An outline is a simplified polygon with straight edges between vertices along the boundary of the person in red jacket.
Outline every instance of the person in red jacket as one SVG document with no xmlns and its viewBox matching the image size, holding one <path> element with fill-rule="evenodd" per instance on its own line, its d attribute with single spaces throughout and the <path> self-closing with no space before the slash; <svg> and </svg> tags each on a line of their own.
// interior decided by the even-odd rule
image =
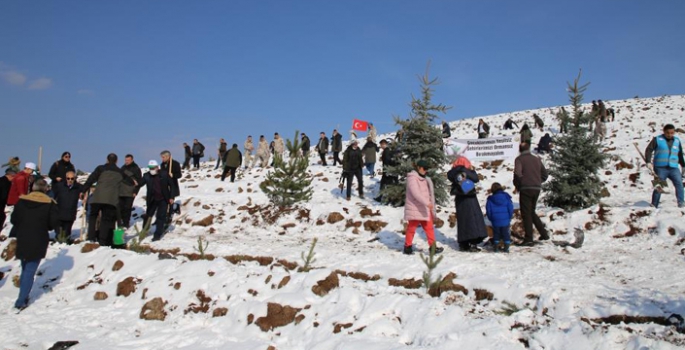
<svg viewBox="0 0 685 350">
<path fill-rule="evenodd" d="M 29 193 L 30 186 L 32 185 L 33 181 L 32 173 L 36 170 L 36 164 L 28 161 L 25 165 L 24 170 L 16 174 L 16 175 L 12 181 L 12 186 L 11 186 L 7 201 L 7 205 L 14 206 L 19 200 L 20 196 L 24 195 Z"/>
</svg>

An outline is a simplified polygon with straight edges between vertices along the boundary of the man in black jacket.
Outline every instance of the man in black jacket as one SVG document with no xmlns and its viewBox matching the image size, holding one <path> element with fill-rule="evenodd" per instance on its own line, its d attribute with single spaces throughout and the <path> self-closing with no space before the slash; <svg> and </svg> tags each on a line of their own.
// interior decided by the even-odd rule
<svg viewBox="0 0 685 350">
<path fill-rule="evenodd" d="M 143 175 L 142 181 L 138 187 L 147 186 L 146 202 L 147 206 L 145 220 L 151 220 L 154 214 L 156 219 L 154 236 L 152 240 L 156 241 L 160 240 L 164 232 L 165 224 L 167 220 L 167 214 L 169 205 L 173 203 L 173 199 L 171 193 L 173 187 L 167 172 L 160 170 L 156 161 L 152 160 L 148 164 L 149 171 Z"/>
<path fill-rule="evenodd" d="M 338 163 L 342 165 L 342 161 L 339 157 L 339 155 L 342 150 L 342 136 L 337 130 L 333 130 L 331 144 L 332 144 L 332 148 L 334 160 L 334 165 L 335 167 Z"/>
<path fill-rule="evenodd" d="M 6 168 L 4 177 L 0 177 L 0 230 L 1 232 L 3 227 L 6 219 L 5 209 L 7 204 L 7 201 L 12 184 L 12 180 L 16 174 L 16 171 L 10 168 Z"/>
<path fill-rule="evenodd" d="M 389 167 L 396 166 L 397 162 L 395 159 L 395 152 L 388 148 L 388 141 L 384 139 L 380 141 L 380 147 L 382 151 L 381 156 L 381 161 L 383 165 L 382 178 L 381 176 L 379 193 L 381 193 L 387 185 L 397 184 L 399 180 L 398 175 L 392 175 L 388 170 Z M 382 194 L 378 194 L 380 195 L 373 200 L 380 202 L 382 202 Z"/>
<path fill-rule="evenodd" d="M 442 137 L 445 138 L 450 138 L 451 136 L 451 129 L 449 125 L 446 121 L 442 121 Z"/>
<path fill-rule="evenodd" d="M 107 163 L 99 166 L 91 173 L 83 187 L 82 191 L 81 200 L 85 196 L 93 185 L 97 182 L 97 187 L 92 195 L 89 199 L 90 209 L 90 214 L 88 224 L 88 235 L 87 239 L 90 241 L 97 241 L 102 246 L 112 246 L 113 232 L 116 224 L 118 213 L 117 207 L 119 202 L 120 185 L 125 181 L 128 185 L 138 185 L 125 174 L 116 164 L 118 159 L 117 154 L 111 153 L 107 156 Z M 101 214 L 99 230 L 96 229 L 99 214 Z"/>
<path fill-rule="evenodd" d="M 321 162 L 323 166 L 327 166 L 326 157 L 326 155 L 328 151 L 329 144 L 328 139 L 325 134 L 325 132 L 321 132 L 320 134 L 320 138 L 317 144 L 316 149 L 316 150 L 320 156 Z"/>
<path fill-rule="evenodd" d="M 489 125 L 482 120 L 484 119 L 479 119 L 478 126 L 477 125 L 478 138 L 481 139 L 487 138 L 489 135 Z"/>
<path fill-rule="evenodd" d="M 82 190 L 82 185 L 76 182 L 75 172 L 70 171 L 65 174 L 65 180 L 52 185 L 52 188 L 58 208 L 58 216 L 60 224 L 56 231 L 58 235 L 62 232 L 66 235 L 67 239 L 71 239 L 72 227 L 77 215 L 79 197 Z"/>
<path fill-rule="evenodd" d="M 179 162 L 171 158 L 171 153 L 167 150 L 163 150 L 160 154 L 162 162 L 160 167 L 161 171 L 165 171 L 170 178 L 172 184 L 172 188 L 171 193 L 172 198 L 178 197 L 180 194 L 180 189 L 178 181 L 182 176 L 181 168 Z"/>
<path fill-rule="evenodd" d="M 302 154 L 305 158 L 309 157 L 310 147 L 311 149 L 311 143 L 309 138 L 305 133 L 301 133 L 301 142 L 302 140 L 301 148 Z"/>
<path fill-rule="evenodd" d="M 349 201 L 351 197 L 352 178 L 356 177 L 358 182 L 358 190 L 360 198 L 364 198 L 363 193 L 363 184 L 362 169 L 364 165 L 363 156 L 358 144 L 359 141 L 353 140 L 343 154 L 343 173 L 345 174 L 347 183 L 346 199 Z"/>
<path fill-rule="evenodd" d="M 64 152 L 60 160 L 55 162 L 51 167 L 48 175 L 52 182 L 53 186 L 57 183 L 63 181 L 64 178 L 67 172 L 70 171 L 76 172 L 74 165 L 71 162 L 71 156 L 70 152 Z"/>
<path fill-rule="evenodd" d="M 27 307 L 29 302 L 29 295 L 34 282 L 34 278 L 41 260 L 46 256 L 49 240 L 49 231 L 59 226 L 57 207 L 56 203 L 46 195 L 48 186 L 46 180 L 40 179 L 34 183 L 30 194 L 22 195 L 14 208 L 11 218 L 13 235 L 17 238 L 16 258 L 20 260 L 22 269 L 19 282 L 20 288 L 18 297 L 14 305 L 15 308 L 21 310 Z"/>
<path fill-rule="evenodd" d="M 130 226 L 130 219 L 134 200 L 138 192 L 137 186 L 130 185 L 123 183 L 121 184 L 119 196 L 120 226 L 127 228 Z M 142 173 L 140 167 L 135 163 L 133 155 L 127 153 L 122 170 L 125 175 L 133 179 L 135 182 L 140 183 L 142 179 Z"/>
<path fill-rule="evenodd" d="M 185 155 L 185 159 L 183 165 L 183 169 L 189 169 L 190 167 L 190 161 L 192 157 L 192 152 L 190 147 L 187 143 L 183 143 L 183 146 Z"/>
</svg>

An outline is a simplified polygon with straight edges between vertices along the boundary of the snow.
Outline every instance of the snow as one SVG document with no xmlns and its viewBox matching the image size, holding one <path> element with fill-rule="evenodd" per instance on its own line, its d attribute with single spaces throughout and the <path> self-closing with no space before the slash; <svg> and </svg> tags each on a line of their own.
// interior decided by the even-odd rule
<svg viewBox="0 0 685 350">
<path fill-rule="evenodd" d="M 652 323 L 602 324 L 588 320 L 615 315 L 668 317 L 671 313 L 684 314 L 685 272 L 682 268 L 681 241 L 685 236 L 685 210 L 676 208 L 674 194 L 663 195 L 660 210 L 650 208 L 651 182 L 632 143 L 637 142 L 641 150 L 666 122 L 684 128 L 685 95 L 607 101 L 617 112 L 615 122 L 609 123 L 604 147 L 612 157 L 600 174 L 611 195 L 602 201 L 607 221 L 598 219 L 599 206 L 568 213 L 539 204 L 538 212 L 556 241 L 573 241 L 576 227 L 585 231 L 585 243 L 581 249 L 564 248 L 547 243 L 533 247 L 513 247 L 510 254 L 458 252 L 455 227 L 450 229 L 448 219 L 455 206 L 438 207 L 438 215 L 446 224 L 435 231 L 438 243 L 447 247 L 433 277 L 456 273 L 454 283 L 464 286 L 470 293 L 446 292 L 434 299 L 424 290 L 390 286 L 389 279 L 420 279 L 426 268 L 418 255 L 403 256 L 402 209 L 382 206 L 371 200 L 376 194 L 379 178 L 364 177 L 366 199 L 345 200 L 337 186 L 342 168 L 315 164 L 319 156 L 312 153 L 309 171 L 314 175 L 312 200 L 304 204 L 311 219 L 298 219 L 298 211 L 284 215 L 272 226 L 240 207 L 269 204 L 258 187 L 267 171 L 259 168 L 245 171 L 233 183 L 219 181 L 209 161 L 198 171 L 185 172 L 181 190 L 182 214 L 161 242 L 143 241 L 156 249 L 179 249 L 183 253 L 194 254 L 198 236 L 210 242 L 206 252 L 217 259 L 192 261 L 185 256 L 162 260 L 155 254 L 138 254 L 131 251 L 102 248 L 82 254 L 82 245 L 50 245 L 47 258 L 41 263 L 29 307 L 17 315 L 11 308 L 18 293 L 11 280 L 20 273 L 20 262 L 0 260 L 0 269 L 6 276 L 0 280 L 0 341 L 3 349 L 46 349 L 59 340 L 79 340 L 74 349 L 268 349 L 423 349 L 525 349 L 676 349 L 685 345 L 685 336 L 671 327 Z M 507 117 L 531 125 L 533 112 L 545 120 L 545 132 L 556 133 L 555 107 L 482 117 L 491 125 L 492 136 L 513 135 L 515 131 L 499 131 Z M 305 319 L 264 332 L 254 323 L 267 314 L 268 302 L 299 308 Z M 480 162 L 473 163 L 485 178 L 480 184 L 479 202 L 485 206 L 486 191 L 495 180 L 511 188 L 512 159 L 485 170 Z M 366 281 L 339 275 L 339 287 L 320 297 L 311 288 L 336 270 L 379 275 L 381 279 Z M 138 318 L 143 304 L 157 296 L 167 301 L 165 321 L 149 321 Z M 290 271 L 276 260 L 281 259 L 303 265 L 301 255 L 317 237 L 315 268 L 309 272 Z M 476 136 L 477 118 L 451 122 L 453 134 L 465 138 Z M 388 223 L 379 233 L 368 232 L 363 226 L 346 228 L 347 221 L 379 220 Z M 142 280 L 129 297 L 117 296 L 117 284 L 129 276 Z M 211 298 L 208 313 L 183 312 L 193 303 L 199 305 L 198 289 Z M 252 260 L 233 264 L 222 257 L 241 255 L 275 258 L 264 266 Z M 476 300 L 474 288 L 493 292 L 493 300 Z M 414 245 L 425 253 L 428 246 L 420 229 Z M 212 214 L 215 222 L 208 228 L 191 224 Z M 330 212 L 342 213 L 344 220 L 334 224 L 325 223 Z M 143 213 L 144 200 L 140 194 L 135 203 L 137 216 Z M 366 207 L 382 215 L 363 218 L 359 212 Z M 212 317 L 213 309 L 227 307 L 226 317 Z M 97 291 L 107 292 L 107 300 L 92 300 Z M 631 165 L 633 169 L 616 169 L 621 160 Z M 125 264 L 119 271 L 111 270 L 117 259 Z M 284 287 L 277 287 L 286 275 L 291 279 Z M 641 173 L 635 184 L 628 177 L 633 173 Z M 135 229 L 128 230 L 128 239 L 135 237 Z M 1 233 L 7 235 L 11 227 L 8 223 Z M 544 134 L 534 130 L 536 140 Z M 624 235 L 634 227 L 635 235 Z M 87 281 L 100 280 L 81 288 Z"/>
</svg>

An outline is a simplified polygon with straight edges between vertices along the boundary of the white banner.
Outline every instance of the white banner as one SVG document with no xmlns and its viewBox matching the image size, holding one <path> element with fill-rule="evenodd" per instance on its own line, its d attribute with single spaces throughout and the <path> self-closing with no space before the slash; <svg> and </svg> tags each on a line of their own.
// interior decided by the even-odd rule
<svg viewBox="0 0 685 350">
<path fill-rule="evenodd" d="M 518 154 L 518 140 L 514 137 L 496 137 L 498 138 L 474 139 L 462 139 L 450 138 L 445 141 L 445 151 L 448 156 L 452 156 L 461 155 L 472 161 L 510 159 L 515 158 Z"/>
</svg>

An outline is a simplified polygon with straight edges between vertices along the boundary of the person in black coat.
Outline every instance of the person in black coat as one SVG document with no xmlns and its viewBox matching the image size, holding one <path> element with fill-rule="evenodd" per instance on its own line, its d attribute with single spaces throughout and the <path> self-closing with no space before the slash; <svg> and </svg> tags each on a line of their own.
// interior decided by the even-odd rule
<svg viewBox="0 0 685 350">
<path fill-rule="evenodd" d="M 381 161 L 383 165 L 382 177 L 380 181 L 379 196 L 373 199 L 379 202 L 383 202 L 382 192 L 386 186 L 390 185 L 397 184 L 399 180 L 398 176 L 393 174 L 389 172 L 389 168 L 397 165 L 396 155 L 396 151 L 388 148 L 388 141 L 384 139 L 380 141 L 380 147 L 382 151 L 381 156 Z"/>
<path fill-rule="evenodd" d="M 342 161 L 339 157 L 340 152 L 342 152 L 342 135 L 335 129 L 333 132 L 331 139 L 331 147 L 333 152 L 334 164 L 332 165 L 336 166 L 337 164 L 341 164 L 342 166 Z"/>
<path fill-rule="evenodd" d="M 468 251 L 475 252 L 479 251 L 477 244 L 481 243 L 487 235 L 483 214 L 477 198 L 475 188 L 465 193 L 462 188 L 461 183 L 465 178 L 473 182 L 474 186 L 479 180 L 478 174 L 473 170 L 462 166 L 458 166 L 451 169 L 447 175 L 452 184 L 451 194 L 455 196 L 455 203 L 457 219 L 457 239 L 461 251 Z"/>
<path fill-rule="evenodd" d="M 308 157 L 310 152 L 311 144 L 309 137 L 304 133 L 301 133 L 301 142 L 302 140 L 301 146 L 301 150 L 304 157 Z"/>
<path fill-rule="evenodd" d="M 547 132 L 539 141 L 537 150 L 539 154 L 551 153 L 552 149 L 551 150 L 552 138 Z"/>
<path fill-rule="evenodd" d="M 162 237 L 167 219 L 168 206 L 173 203 L 172 190 L 172 182 L 167 172 L 161 171 L 156 161 L 151 160 L 148 165 L 149 171 L 143 175 L 142 180 L 139 187 L 147 186 L 146 200 L 147 208 L 144 217 L 144 221 L 151 220 L 154 214 L 156 220 L 153 241 L 158 241 Z"/>
<path fill-rule="evenodd" d="M 451 136 L 451 129 L 449 125 L 446 121 L 442 121 L 442 137 L 445 138 L 450 138 Z"/>
<path fill-rule="evenodd" d="M 123 227 L 128 228 L 130 224 L 130 220 L 133 207 L 133 203 L 138 192 L 138 187 L 134 185 L 122 184 L 120 188 L 119 197 L 119 207 L 120 215 L 119 219 L 121 220 L 119 225 Z M 126 154 L 124 164 L 121 169 L 127 176 L 133 179 L 136 183 L 140 183 L 142 179 L 142 173 L 140 167 L 135 163 L 133 155 Z"/>
<path fill-rule="evenodd" d="M 360 198 L 364 198 L 363 193 L 363 183 L 362 170 L 364 163 L 362 152 L 359 148 L 358 141 L 353 140 L 343 154 L 343 173 L 346 177 L 347 185 L 346 199 L 351 200 L 351 190 L 353 177 L 356 177 L 358 182 L 358 190 Z"/>
<path fill-rule="evenodd" d="M 175 160 L 171 159 L 171 153 L 167 150 L 163 150 L 160 154 L 162 161 L 160 166 L 160 170 L 166 172 L 169 177 L 170 177 L 172 185 L 171 195 L 173 199 L 174 198 L 180 196 L 180 189 L 178 181 L 182 177 L 182 173 L 180 163 Z"/>
<path fill-rule="evenodd" d="M 79 197 L 82 190 L 82 185 L 76 182 L 75 172 L 70 171 L 65 174 L 65 180 L 61 182 L 54 184 L 52 188 L 58 208 L 58 216 L 60 223 L 56 230 L 58 235 L 62 230 L 67 236 L 70 239 L 72 231 L 72 227 L 77 215 Z"/>
<path fill-rule="evenodd" d="M 325 132 L 321 132 L 320 134 L 320 138 L 318 142 L 316 148 L 317 153 L 318 151 L 323 166 L 327 166 L 326 157 L 327 151 L 328 153 L 329 143 L 327 136 L 326 138 Z"/>
<path fill-rule="evenodd" d="M 183 143 L 185 157 L 182 170 L 183 169 L 189 169 L 190 167 L 190 161 L 192 157 L 192 152 L 190 147 L 187 143 Z"/>
<path fill-rule="evenodd" d="M 48 175 L 52 182 L 53 186 L 58 182 L 63 181 L 67 172 L 70 171 L 76 172 L 74 165 L 71 162 L 71 156 L 70 152 L 64 152 L 60 160 L 55 162 L 51 167 Z"/>
<path fill-rule="evenodd" d="M 7 201 L 12 184 L 12 180 L 16 174 L 16 171 L 10 168 L 5 170 L 5 175 L 2 177 L 0 177 L 0 232 L 4 225 L 6 218 L 5 210 L 7 203 Z"/>
<path fill-rule="evenodd" d="M 49 242 L 49 231 L 59 226 L 57 203 L 46 195 L 48 187 L 46 180 L 40 179 L 33 184 L 31 193 L 21 196 L 13 211 L 11 218 L 13 235 L 17 238 L 16 256 L 21 262 L 22 269 L 20 279 L 20 291 L 14 307 L 21 310 L 28 306 L 30 292 L 34 282 L 34 278 L 41 260 L 45 258 Z"/>
</svg>

